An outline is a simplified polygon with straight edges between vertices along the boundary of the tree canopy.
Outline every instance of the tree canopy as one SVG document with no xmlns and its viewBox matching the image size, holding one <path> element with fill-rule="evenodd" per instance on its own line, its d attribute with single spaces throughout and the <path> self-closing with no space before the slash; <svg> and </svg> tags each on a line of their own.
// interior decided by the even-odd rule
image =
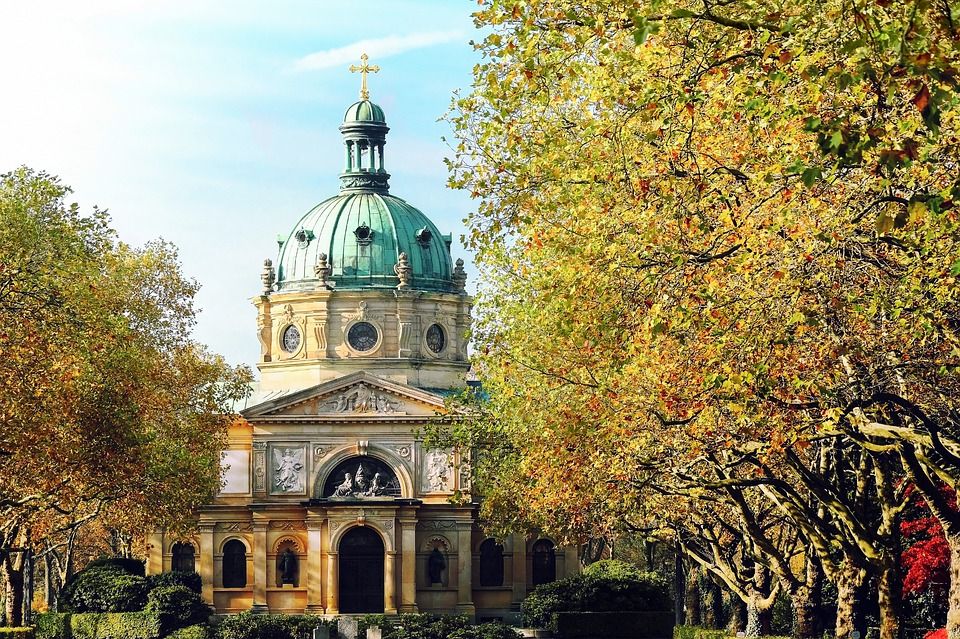
<svg viewBox="0 0 960 639">
<path fill-rule="evenodd" d="M 0 514 L 0 548 L 29 547 L 95 518 L 131 533 L 156 525 L 185 526 L 193 508 L 207 501 L 220 487 L 220 451 L 224 448 L 232 401 L 244 393 L 249 372 L 232 368 L 190 338 L 196 311 L 192 303 L 198 284 L 182 275 L 174 246 L 158 240 L 136 249 L 118 241 L 103 210 L 83 215 L 77 206 L 64 204 L 70 190 L 52 176 L 22 168 L 0 178 L 0 378 Z M 0 554 L 7 589 L 8 616 L 16 623 L 18 616 L 16 593 L 23 556 Z"/>
<path fill-rule="evenodd" d="M 947 1 L 633 1 L 489 0 L 474 15 L 485 32 L 472 92 L 456 99 L 450 117 L 456 133 L 450 183 L 478 199 L 466 236 L 486 277 L 479 297 L 476 366 L 491 399 L 474 439 L 500 448 L 478 464 L 488 520 L 506 527 L 525 524 L 574 542 L 620 529 L 670 530 L 716 511 L 713 526 L 748 526 L 753 510 L 773 506 L 800 535 L 800 541 L 840 586 L 862 584 L 868 572 L 893 578 L 897 515 L 904 507 L 903 478 L 910 478 L 932 500 L 960 477 L 957 410 L 960 231 L 955 205 L 960 194 L 960 119 L 958 7 Z M 775 573 L 780 550 L 765 545 L 760 524 L 746 554 Z M 884 638 L 897 631 L 892 612 L 881 621 Z M 952 637 L 960 633 L 960 598 L 950 625 Z M 851 620 L 838 618 L 837 634 L 849 634 Z M 788 588 L 800 585 L 782 571 L 776 578 Z"/>
</svg>

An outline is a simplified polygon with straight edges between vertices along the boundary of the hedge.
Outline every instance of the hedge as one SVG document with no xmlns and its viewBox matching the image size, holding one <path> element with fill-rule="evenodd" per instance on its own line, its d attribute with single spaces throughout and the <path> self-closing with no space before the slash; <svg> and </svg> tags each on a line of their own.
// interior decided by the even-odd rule
<svg viewBox="0 0 960 639">
<path fill-rule="evenodd" d="M 125 571 L 115 565 L 104 565 L 86 569 L 77 574 L 61 591 L 60 600 L 62 609 L 66 612 L 88 613 L 127 612 L 141 611 L 145 605 L 150 587 L 146 578 Z"/>
<path fill-rule="evenodd" d="M 550 628 L 559 639 L 582 639 L 594 637 L 603 637 L 607 639 L 668 639 L 673 635 L 674 619 L 674 611 L 625 611 L 621 612 L 562 612 L 554 613 Z"/>
<path fill-rule="evenodd" d="M 211 635 L 212 633 L 210 627 L 204 624 L 196 624 L 179 629 L 168 635 L 167 639 L 211 639 Z"/>
<path fill-rule="evenodd" d="M 726 630 L 710 629 L 693 626 L 674 626 L 673 639 L 733 639 L 734 635 Z M 788 636 L 769 635 L 764 635 L 758 639 L 792 639 Z"/>
<path fill-rule="evenodd" d="M 185 586 L 179 585 L 159 586 L 149 593 L 146 606 L 143 612 L 154 613 L 160 617 L 163 634 L 168 634 L 175 630 L 198 624 L 205 623 L 213 613 L 209 606 L 202 601 L 201 595 Z"/>
<path fill-rule="evenodd" d="M 325 620 L 314 615 L 262 614 L 253 614 L 248 611 L 235 615 L 231 615 L 221 619 L 213 628 L 213 639 L 298 639 L 302 637 L 311 635 L 313 629 L 321 625 L 326 625 L 332 628 L 331 637 L 336 636 L 335 632 L 336 624 L 335 620 Z"/>
<path fill-rule="evenodd" d="M 34 639 L 35 634 L 33 627 L 0 627 L 0 639 Z"/>
<path fill-rule="evenodd" d="M 45 613 L 37 616 L 36 639 L 159 639 L 162 635 L 162 629 L 160 615 L 143 612 L 130 612 L 126 613 Z"/>
<path fill-rule="evenodd" d="M 522 602 L 523 622 L 530 627 L 547 628 L 552 622 L 554 613 L 565 612 L 613 612 L 636 611 L 664 611 L 673 609 L 667 584 L 660 578 L 646 574 L 643 579 L 628 577 L 607 577 L 602 575 L 579 574 L 538 586 Z"/>
</svg>

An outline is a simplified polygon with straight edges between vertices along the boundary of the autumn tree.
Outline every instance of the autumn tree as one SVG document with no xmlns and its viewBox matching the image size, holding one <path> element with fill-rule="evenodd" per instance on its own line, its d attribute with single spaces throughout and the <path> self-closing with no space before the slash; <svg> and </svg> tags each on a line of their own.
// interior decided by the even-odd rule
<svg viewBox="0 0 960 639">
<path fill-rule="evenodd" d="M 182 275 L 174 247 L 157 241 L 137 250 L 118 241 L 103 211 L 82 214 L 77 206 L 64 204 L 69 191 L 54 177 L 22 168 L 3 176 L 0 182 L 0 380 L 0 456 L 0 571 L 6 591 L 8 622 L 20 624 L 23 589 L 23 553 L 9 552 L 14 548 L 44 550 L 48 542 L 96 519 L 132 533 L 153 525 L 184 525 L 193 507 L 206 502 L 219 486 L 219 451 L 223 448 L 231 399 L 242 393 L 247 373 L 228 367 L 221 358 L 209 354 L 189 338 L 196 313 L 192 301 L 198 285 Z"/>
<path fill-rule="evenodd" d="M 834 579 L 875 571 L 894 582 L 901 479 L 908 475 L 935 503 L 936 479 L 954 483 L 958 346 L 960 235 L 954 203 L 959 195 L 957 64 L 960 60 L 957 7 L 946 1 L 773 2 L 489 0 L 475 16 L 486 32 L 472 92 L 456 100 L 451 117 L 456 133 L 450 183 L 478 198 L 467 238 L 487 278 L 479 299 L 477 368 L 491 398 L 484 442 L 500 439 L 506 476 L 489 467 L 485 516 L 506 525 L 524 521 L 570 540 L 659 516 L 674 505 L 650 492 L 651 483 L 707 452 L 750 453 L 765 476 L 768 497 L 815 543 L 816 501 L 836 507 L 822 514 L 831 532 L 822 553 L 839 561 Z M 869 524 L 832 499 L 835 486 L 810 474 L 809 448 L 831 440 L 860 463 L 864 494 L 884 496 Z M 952 580 L 950 635 L 960 638 L 960 572 Z M 897 635 L 897 621 L 889 614 L 880 628 L 884 639 Z M 838 615 L 837 635 L 851 631 L 850 615 Z M 791 481 L 805 492 L 784 500 Z"/>
</svg>

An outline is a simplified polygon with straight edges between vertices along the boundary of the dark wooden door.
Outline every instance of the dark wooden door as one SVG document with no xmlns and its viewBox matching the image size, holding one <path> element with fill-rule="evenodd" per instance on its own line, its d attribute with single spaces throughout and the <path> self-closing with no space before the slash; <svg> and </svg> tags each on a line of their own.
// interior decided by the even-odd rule
<svg viewBox="0 0 960 639">
<path fill-rule="evenodd" d="M 378 534 L 369 528 L 363 527 L 356 527 L 346 533 L 339 544 L 339 611 L 345 613 L 382 613 L 384 609 L 384 546 Z"/>
</svg>

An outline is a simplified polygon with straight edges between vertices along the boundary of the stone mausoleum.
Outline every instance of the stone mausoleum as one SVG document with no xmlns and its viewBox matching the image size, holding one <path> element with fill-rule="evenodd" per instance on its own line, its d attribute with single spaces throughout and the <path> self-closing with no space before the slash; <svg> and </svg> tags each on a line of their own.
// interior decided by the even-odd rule
<svg viewBox="0 0 960 639">
<path fill-rule="evenodd" d="M 424 612 L 469 614 L 479 619 L 514 617 L 528 589 L 578 569 L 576 550 L 557 548 L 550 540 L 515 535 L 501 541 L 485 537 L 477 524 L 467 451 L 425 449 L 417 435 L 424 427 L 449 417 L 444 398 L 465 384 L 471 303 L 462 260 L 451 260 L 451 235 L 442 233 L 424 213 L 389 191 L 384 152 L 388 128 L 383 110 L 368 99 L 365 73 L 376 69 L 363 60 L 361 100 L 348 107 L 341 126 L 345 158 L 339 192 L 302 215 L 280 246 L 278 259 L 264 261 L 261 292 L 256 298 L 260 381 L 238 413 L 243 417 L 230 428 L 228 450 L 224 453 L 225 485 L 215 501 L 198 512 L 197 533 L 184 537 L 157 532 L 149 537 L 147 571 L 196 570 L 203 578 L 203 597 L 221 614 L 241 611 L 326 614 Z"/>
</svg>

